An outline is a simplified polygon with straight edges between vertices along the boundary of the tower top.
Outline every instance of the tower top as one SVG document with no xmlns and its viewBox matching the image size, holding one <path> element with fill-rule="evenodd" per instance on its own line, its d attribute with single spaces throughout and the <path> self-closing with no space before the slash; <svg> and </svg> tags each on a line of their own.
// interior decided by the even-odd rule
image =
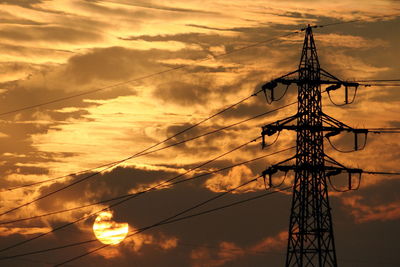
<svg viewBox="0 0 400 267">
<path fill-rule="evenodd" d="M 305 36 L 304 40 L 302 53 L 299 66 L 299 69 L 311 69 L 316 70 L 320 68 L 316 47 L 313 35 L 312 28 L 316 28 L 318 26 L 311 26 L 309 23 L 308 26 L 301 30 L 305 30 Z"/>
</svg>

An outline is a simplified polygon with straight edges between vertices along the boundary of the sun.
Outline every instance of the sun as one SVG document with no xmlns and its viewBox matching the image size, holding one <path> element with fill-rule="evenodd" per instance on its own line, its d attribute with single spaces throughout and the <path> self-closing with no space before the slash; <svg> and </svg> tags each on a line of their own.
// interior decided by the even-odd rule
<svg viewBox="0 0 400 267">
<path fill-rule="evenodd" d="M 112 220 L 113 213 L 109 211 L 104 211 L 99 214 L 95 220 L 93 227 L 93 231 L 97 239 L 104 244 L 108 244 L 113 245 L 118 244 L 124 240 L 128 233 L 129 229 L 128 223 L 118 223 Z"/>
</svg>

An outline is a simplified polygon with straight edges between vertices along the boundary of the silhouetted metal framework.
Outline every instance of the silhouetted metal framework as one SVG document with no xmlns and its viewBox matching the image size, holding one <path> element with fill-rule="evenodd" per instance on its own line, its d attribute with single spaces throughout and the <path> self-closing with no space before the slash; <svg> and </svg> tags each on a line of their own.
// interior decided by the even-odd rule
<svg viewBox="0 0 400 267">
<path fill-rule="evenodd" d="M 354 133 L 355 146 L 354 151 L 360 149 L 358 143 L 359 135 L 367 135 L 369 129 L 355 129 L 323 113 L 321 101 L 321 84 L 331 85 L 326 88 L 327 93 L 345 86 L 345 105 L 353 102 L 348 99 L 348 87 L 357 89 L 359 84 L 342 81 L 321 68 L 319 62 L 311 25 L 304 29 L 305 36 L 300 63 L 298 69 L 263 85 L 263 89 L 266 97 L 270 96 L 271 102 L 275 100 L 274 88 L 279 84 L 287 85 L 298 84 L 298 111 L 295 115 L 275 122 L 262 127 L 263 145 L 265 147 L 265 136 L 270 136 L 282 130 L 293 130 L 297 132 L 296 155 L 266 169 L 263 173 L 264 179 L 268 178 L 269 188 L 274 186 L 272 175 L 279 171 L 283 172 L 294 171 L 295 175 L 293 190 L 291 211 L 289 226 L 286 266 L 307 267 L 307 266 L 332 267 L 337 266 L 337 262 L 330 205 L 329 201 L 327 180 L 331 181 L 331 177 L 344 172 L 348 173 L 348 190 L 357 190 L 360 184 L 353 186 L 353 174 L 361 174 L 362 170 L 347 168 L 324 153 L 323 139 L 332 137 L 344 131 Z M 295 165 L 281 165 L 290 161 L 295 161 Z M 327 167 L 325 162 L 330 163 Z"/>
<path fill-rule="evenodd" d="M 293 190 L 293 195 L 289 231 L 286 266 L 337 266 L 332 223 L 324 165 L 324 152 L 323 143 L 321 97 L 320 80 L 320 67 L 311 27 L 307 27 L 299 69 L 298 102 L 298 110 L 297 123 L 300 127 L 297 132 L 296 172 Z"/>
</svg>

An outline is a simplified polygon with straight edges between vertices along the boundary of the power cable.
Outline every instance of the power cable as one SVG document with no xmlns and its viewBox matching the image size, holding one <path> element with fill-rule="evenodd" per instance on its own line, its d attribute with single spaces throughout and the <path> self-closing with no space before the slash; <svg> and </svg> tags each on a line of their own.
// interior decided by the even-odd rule
<svg viewBox="0 0 400 267">
<path fill-rule="evenodd" d="M 391 172 L 375 171 L 363 171 L 363 173 L 377 175 L 400 175 L 400 172 Z"/>
<path fill-rule="evenodd" d="M 261 90 L 263 91 L 265 95 L 266 101 L 268 104 L 272 104 L 274 102 L 281 101 L 279 100 L 283 99 L 286 94 L 287 94 L 290 84 L 288 84 L 285 89 L 283 93 L 280 97 L 276 99 L 272 99 L 272 96 L 270 100 L 267 95 L 265 90 Z"/>
<path fill-rule="evenodd" d="M 353 104 L 355 100 L 357 95 L 358 87 L 356 87 L 354 93 L 352 100 L 343 104 L 338 104 L 334 102 L 331 96 L 330 91 L 326 91 L 328 95 L 328 97 L 331 103 L 336 106 L 341 107 L 349 104 Z"/>
<path fill-rule="evenodd" d="M 393 131 L 400 130 L 400 128 L 398 127 L 382 127 L 380 128 L 369 128 L 369 130 L 375 132 L 375 131 L 380 132 L 389 131 Z"/>
<path fill-rule="evenodd" d="M 110 199 L 102 200 L 98 202 L 88 204 L 67 209 L 52 212 L 35 216 L 17 219 L 16 220 L 6 221 L 0 222 L 0 225 L 2 225 L 36 219 L 53 215 L 71 211 L 85 208 L 106 203 L 125 198 L 141 193 L 141 191 L 135 193 L 118 196 Z M 288 151 L 295 148 L 294 146 L 284 149 L 271 153 L 245 161 L 238 163 L 219 169 L 213 171 L 207 172 L 185 179 L 173 182 L 166 185 L 167 186 L 171 186 L 182 183 L 190 181 L 209 175 L 213 174 L 233 168 L 239 166 L 243 165 L 271 156 Z"/>
<path fill-rule="evenodd" d="M 151 228 L 184 220 L 205 214 L 213 212 L 230 207 L 261 198 L 281 191 L 276 190 L 274 191 L 269 191 L 257 196 L 252 197 L 235 202 L 215 208 L 194 214 L 179 218 L 166 222 L 164 222 L 158 225 L 154 226 L 155 224 L 151 226 L 144 227 L 137 230 L 142 232 Z M 88 240 L 79 242 L 71 243 L 66 245 L 45 249 L 28 252 L 20 254 L 2 257 L 1 256 L 0 260 L 14 259 L 15 258 L 31 255 L 43 253 L 62 249 L 72 247 L 78 246 L 91 243 L 98 241 L 97 239 Z M 127 238 L 139 233 L 134 233 L 130 234 Z M 280 190 L 287 190 L 292 187 L 287 187 Z M 220 194 L 224 194 L 224 192 Z"/>
<path fill-rule="evenodd" d="M 261 90 L 231 105 L 196 123 L 173 135 L 155 144 L 150 146 L 147 148 L 124 159 L 107 164 L 103 165 L 105 168 L 80 179 L 74 182 L 49 193 L 40 197 L 11 209 L 4 212 L 0 213 L 0 216 L 2 216 L 9 213 L 48 197 L 59 192 L 64 190 L 76 184 L 78 184 L 97 175 L 122 163 L 129 160 L 139 156 L 153 148 L 174 138 L 190 130 L 211 119 L 221 114 L 226 111 L 231 109 L 247 100 L 252 97 L 257 95 Z M 64 177 L 68 177 L 68 175 Z"/>
<path fill-rule="evenodd" d="M 32 186 L 34 186 L 53 181 L 79 175 L 80 174 L 92 171 L 100 168 L 109 166 L 114 164 L 121 163 L 130 159 L 139 157 L 163 150 L 171 147 L 191 141 L 212 134 L 216 133 L 247 122 L 267 115 L 293 105 L 297 103 L 296 101 L 275 109 L 261 113 L 255 116 L 234 123 L 217 129 L 200 135 L 183 140 L 157 149 L 145 152 L 133 157 L 133 156 L 120 160 L 105 164 L 89 169 L 66 175 L 58 177 L 52 178 L 37 182 L 23 185 L 0 190 L 0 192 L 11 191 Z"/>
<path fill-rule="evenodd" d="M 159 187 L 165 186 L 166 184 L 171 182 L 195 170 L 200 168 L 221 158 L 231 153 L 244 147 L 260 138 L 261 137 L 257 137 L 241 145 L 221 154 L 218 156 L 212 159 L 198 165 L 190 169 L 183 173 L 161 182 L 156 185 L 152 186 L 146 190 L 132 195 L 115 203 L 111 204 L 104 208 L 95 212 L 83 216 L 73 221 L 59 226 L 47 232 L 42 233 L 36 236 L 17 243 L 2 249 L 0 249 L 0 253 L 27 243 L 67 227 L 98 214 L 111 208 L 119 205 L 134 198 L 151 191 L 155 190 Z"/>
<path fill-rule="evenodd" d="M 380 79 L 378 80 L 370 79 L 368 80 L 357 80 L 354 82 L 400 82 L 400 79 Z"/>
<path fill-rule="evenodd" d="M 396 87 L 400 86 L 400 84 L 359 84 L 364 86 L 367 87 L 375 86 L 390 87 Z"/>
<path fill-rule="evenodd" d="M 355 23 L 360 22 L 370 22 L 364 19 L 357 19 L 355 20 L 339 22 L 330 23 L 322 25 L 318 25 L 314 26 L 314 28 L 318 28 L 334 26 L 339 25 Z M 384 16 L 373 16 L 369 18 L 371 19 L 380 19 L 387 18 L 390 16 L 386 15 Z M 395 15 L 396 17 L 399 15 Z"/>
<path fill-rule="evenodd" d="M 131 83 L 150 78 L 163 74 L 186 68 L 192 65 L 183 65 L 175 67 L 169 69 L 157 72 L 136 78 L 122 82 L 114 84 L 91 90 L 86 91 L 76 94 L 68 96 L 55 99 L 37 104 L 32 105 L 0 113 L 0 117 L 11 114 L 31 109 L 63 101 L 94 93 L 108 89 Z M 275 37 L 259 42 L 239 48 L 217 55 L 216 55 L 211 58 L 207 57 L 199 60 L 196 60 L 195 63 L 199 63 L 207 61 L 212 59 L 224 57 L 250 48 L 259 46 L 273 41 L 282 38 L 299 33 L 301 31 L 295 31 L 279 36 Z"/>
<path fill-rule="evenodd" d="M 334 191 L 344 193 L 349 191 L 353 191 L 358 190 L 361 186 L 362 177 L 362 173 L 376 175 L 400 175 L 400 172 L 390 172 L 372 171 L 366 171 L 362 170 L 360 174 L 359 172 L 358 182 L 357 186 L 355 188 L 341 189 L 337 188 L 333 183 L 331 180 L 331 176 L 328 176 L 328 179 L 329 183 Z M 349 176 L 349 179 L 351 179 L 351 176 Z"/>
<path fill-rule="evenodd" d="M 292 187 L 287 187 L 280 190 L 265 193 L 254 197 L 239 201 L 212 209 L 194 214 L 193 214 L 178 218 L 177 217 L 194 209 L 218 198 L 228 193 L 238 189 L 252 182 L 258 181 L 256 180 L 262 176 L 259 176 L 255 178 L 242 184 L 219 195 L 215 197 L 209 199 L 191 208 L 185 210 L 177 214 L 150 226 L 139 229 L 132 233 L 126 236 L 129 238 L 146 230 L 159 226 L 173 223 L 195 217 L 201 215 L 209 213 L 225 208 L 233 206 L 268 195 L 285 190 L 290 189 Z M 69 263 L 78 259 L 89 255 L 95 252 L 110 246 L 110 244 L 106 244 L 94 249 L 60 263 L 54 266 L 61 266 L 65 264 Z"/>
<path fill-rule="evenodd" d="M 334 191 L 338 192 L 343 193 L 351 191 L 355 191 L 359 189 L 361 185 L 361 173 L 360 173 L 357 186 L 355 188 L 341 189 L 337 188 L 333 183 L 331 180 L 331 176 L 328 176 L 328 180 L 330 185 Z M 348 178 L 351 179 L 351 177 Z"/>
<path fill-rule="evenodd" d="M 64 97 L 59 98 L 36 104 L 0 113 L 0 117 L 3 116 L 23 111 L 47 105 L 71 99 L 105 90 L 142 80 L 170 72 L 186 68 L 191 65 L 183 65 L 146 75 L 122 82 L 114 84 L 91 90 L 86 91 L 76 94 Z M 259 42 L 229 51 L 218 55 L 213 56 L 213 58 L 207 58 L 201 59 L 196 61 L 196 63 L 201 63 L 213 59 L 227 56 L 241 51 L 247 49 L 259 46 L 273 41 L 282 38 L 299 33 L 301 31 L 293 31 L 293 32 L 272 38 Z M 320 28 L 323 27 L 327 27 L 335 25 L 346 24 L 366 21 L 359 19 L 361 20 L 356 20 L 344 22 L 339 22 L 316 26 Z M 373 18 L 384 18 L 388 16 L 380 16 L 378 17 L 370 17 Z"/>
<path fill-rule="evenodd" d="M 359 149 L 357 146 L 357 149 L 349 150 L 342 150 L 338 148 L 334 145 L 330 139 L 331 138 L 326 137 L 326 138 L 328 141 L 328 142 L 332 148 L 336 151 L 340 152 L 341 153 L 352 153 L 356 151 L 360 151 L 365 149 L 367 142 L 368 136 L 366 133 L 365 136 L 363 144 Z"/>
<path fill-rule="evenodd" d="M 400 134 L 400 128 L 394 128 L 396 127 L 392 128 L 371 128 L 367 129 L 367 132 L 370 132 L 376 134 Z M 360 151 L 365 149 L 367 142 L 368 136 L 366 133 L 365 136 L 363 144 L 361 147 L 353 150 L 347 150 L 349 151 L 339 149 L 334 145 L 330 139 L 331 138 L 326 137 L 331 147 L 335 150 L 341 153 L 351 153 L 356 151 Z"/>
</svg>

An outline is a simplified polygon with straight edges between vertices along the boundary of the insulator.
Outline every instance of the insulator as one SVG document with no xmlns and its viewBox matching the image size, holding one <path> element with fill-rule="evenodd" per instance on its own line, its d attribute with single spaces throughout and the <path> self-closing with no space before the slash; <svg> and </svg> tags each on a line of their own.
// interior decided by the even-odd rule
<svg viewBox="0 0 400 267">
<path fill-rule="evenodd" d="M 339 174 L 343 171 L 340 169 L 337 169 L 330 171 L 325 174 L 328 176 L 334 176 Z"/>
<path fill-rule="evenodd" d="M 361 169 L 346 169 L 347 172 L 354 174 L 360 174 L 364 171 Z"/>
<path fill-rule="evenodd" d="M 326 90 L 328 93 L 330 91 L 339 89 L 341 86 L 341 84 L 339 83 L 337 84 L 335 84 L 327 87 Z"/>
<path fill-rule="evenodd" d="M 354 132 L 354 150 L 357 151 L 358 149 L 358 136 L 357 132 Z"/>
<path fill-rule="evenodd" d="M 267 98 L 266 90 L 270 90 L 271 92 L 271 100 L 273 101 L 275 100 L 274 95 L 274 89 L 277 85 L 277 82 L 276 81 L 272 81 L 267 83 L 262 86 L 262 89 L 264 93 L 266 98 Z"/>
<path fill-rule="evenodd" d="M 265 148 L 265 136 L 262 132 L 262 149 Z"/>
<path fill-rule="evenodd" d="M 272 81 L 267 83 L 262 86 L 262 90 L 270 90 L 274 89 L 277 85 L 277 82 L 276 81 Z"/>
<path fill-rule="evenodd" d="M 335 136 L 339 134 L 340 134 L 341 131 L 340 130 L 337 130 L 329 132 L 326 134 L 325 135 L 326 138 L 331 138 L 329 137 Z"/>
<path fill-rule="evenodd" d="M 280 79 L 279 82 L 285 85 L 290 86 L 292 83 L 292 81 L 288 80 Z"/>
<path fill-rule="evenodd" d="M 356 129 L 358 130 L 354 130 L 354 150 L 357 151 L 358 149 L 358 135 L 361 134 L 365 134 L 365 138 L 366 138 L 368 131 L 367 129 Z"/>
<path fill-rule="evenodd" d="M 272 181 L 272 175 L 276 173 L 277 171 L 277 169 L 273 167 L 271 167 L 267 169 L 262 172 L 262 175 L 264 179 L 264 184 L 265 182 L 266 177 L 268 174 L 268 186 L 271 187 L 273 186 Z"/>
<path fill-rule="evenodd" d="M 348 175 L 349 177 L 348 190 L 352 190 L 352 175 L 349 171 Z"/>
<path fill-rule="evenodd" d="M 268 126 L 264 128 L 262 134 L 262 135 L 266 135 L 270 136 L 274 135 L 277 131 L 276 127 L 268 127 Z"/>
<path fill-rule="evenodd" d="M 353 87 L 358 88 L 359 87 L 359 83 L 355 83 L 348 82 L 344 83 L 343 84 L 347 87 Z"/>
</svg>

